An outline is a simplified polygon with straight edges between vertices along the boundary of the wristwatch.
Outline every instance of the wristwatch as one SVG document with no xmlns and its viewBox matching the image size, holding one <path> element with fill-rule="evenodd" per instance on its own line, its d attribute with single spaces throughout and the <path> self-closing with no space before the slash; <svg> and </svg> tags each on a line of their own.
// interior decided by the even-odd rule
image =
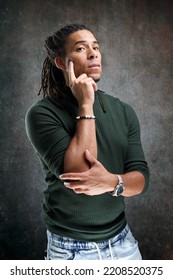
<svg viewBox="0 0 173 280">
<path fill-rule="evenodd" d="M 117 185 L 112 192 L 108 192 L 113 196 L 117 196 L 116 197 L 120 196 L 123 192 L 125 188 L 122 178 L 120 175 L 117 175 L 118 179 L 118 184 Z"/>
</svg>

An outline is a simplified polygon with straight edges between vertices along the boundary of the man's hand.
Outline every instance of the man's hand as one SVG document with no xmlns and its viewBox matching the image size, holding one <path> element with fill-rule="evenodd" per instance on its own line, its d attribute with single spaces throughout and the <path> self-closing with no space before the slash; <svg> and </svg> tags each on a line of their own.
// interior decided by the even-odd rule
<svg viewBox="0 0 173 280">
<path fill-rule="evenodd" d="M 79 105 L 79 106 L 86 105 L 92 105 L 94 102 L 94 92 L 97 91 L 97 86 L 94 80 L 90 77 L 89 77 L 84 73 L 80 75 L 80 76 L 76 78 L 74 71 L 74 66 L 73 61 L 70 60 L 69 63 L 68 71 L 67 71 L 69 83 L 69 87 L 70 87 L 75 98 L 76 98 Z"/>
<path fill-rule="evenodd" d="M 117 175 L 111 173 L 106 170 L 103 165 L 92 156 L 88 150 L 85 151 L 85 156 L 87 160 L 90 164 L 90 168 L 88 171 L 79 173 L 65 173 L 59 176 L 59 178 L 63 181 L 65 181 L 64 184 L 66 188 L 72 189 L 75 193 L 80 194 L 84 194 L 93 196 L 94 195 L 99 195 L 113 190 L 116 185 L 118 181 Z"/>
</svg>

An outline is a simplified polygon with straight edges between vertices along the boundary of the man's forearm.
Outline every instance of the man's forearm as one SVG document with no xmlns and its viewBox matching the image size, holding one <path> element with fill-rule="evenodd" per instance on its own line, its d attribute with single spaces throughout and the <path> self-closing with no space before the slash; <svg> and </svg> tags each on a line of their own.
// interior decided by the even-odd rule
<svg viewBox="0 0 173 280">
<path fill-rule="evenodd" d="M 74 136 L 73 137 L 65 154 L 64 161 L 64 172 L 83 172 L 89 169 L 89 164 L 86 160 L 85 156 L 84 155 L 85 150 L 87 149 L 93 154 L 96 159 L 97 157 L 97 149 L 96 132 L 96 128 L 95 119 L 81 119 L 76 121 L 76 131 Z M 78 114 L 81 116 L 82 115 L 89 115 L 93 116 L 94 114 L 92 105 L 86 105 L 84 106 L 80 106 Z"/>
<path fill-rule="evenodd" d="M 142 192 L 145 185 L 145 179 L 143 174 L 137 171 L 133 171 L 126 173 L 122 175 L 121 173 L 120 175 L 122 178 L 125 188 L 122 194 L 124 197 L 128 197 L 136 195 Z M 116 186 L 118 182 L 118 178 L 116 179 L 115 180 L 115 186 Z M 113 192 L 113 189 L 112 190 Z"/>
</svg>

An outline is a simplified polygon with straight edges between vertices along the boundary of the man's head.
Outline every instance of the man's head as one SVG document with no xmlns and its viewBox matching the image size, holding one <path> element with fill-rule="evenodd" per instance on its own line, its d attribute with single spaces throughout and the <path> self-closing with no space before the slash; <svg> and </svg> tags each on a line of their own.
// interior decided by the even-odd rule
<svg viewBox="0 0 173 280">
<path fill-rule="evenodd" d="M 64 87 L 68 84 L 68 69 L 69 61 L 72 60 L 74 65 L 74 70 L 76 77 L 84 73 L 91 77 L 96 81 L 100 79 L 102 70 L 101 61 L 101 56 L 98 42 L 92 33 L 85 25 L 77 24 L 72 24 L 64 27 L 59 30 L 52 35 L 47 38 L 45 42 L 45 46 L 48 55 L 45 61 L 43 66 L 42 77 L 42 87 L 44 96 L 49 95 L 55 96 L 62 93 Z"/>
<path fill-rule="evenodd" d="M 62 58 L 62 56 L 57 56 L 55 59 L 55 63 L 58 68 L 62 70 L 63 73 L 67 83 L 68 83 L 68 75 L 69 61 L 72 60 L 74 65 L 74 70 L 76 78 L 77 77 L 84 73 L 86 73 L 88 77 L 90 77 L 94 79 L 92 80 L 98 81 L 100 78 L 102 70 L 101 61 L 101 56 L 99 48 L 99 44 L 95 37 L 94 36 L 89 30 L 85 29 L 84 30 L 80 30 L 76 31 L 70 35 L 68 37 L 64 47 L 65 49 L 65 54 Z"/>
</svg>

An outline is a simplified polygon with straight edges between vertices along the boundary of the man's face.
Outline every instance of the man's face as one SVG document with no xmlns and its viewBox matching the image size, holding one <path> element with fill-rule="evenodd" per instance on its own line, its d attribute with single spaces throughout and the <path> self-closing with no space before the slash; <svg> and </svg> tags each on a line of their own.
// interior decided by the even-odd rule
<svg viewBox="0 0 173 280">
<path fill-rule="evenodd" d="M 99 43 L 91 32 L 87 30 L 80 30 L 71 34 L 68 39 L 66 46 L 66 54 L 65 61 L 66 69 L 68 69 L 68 65 L 70 60 L 72 60 L 74 64 L 74 70 L 76 77 L 79 77 L 81 74 L 86 73 L 88 77 L 94 78 L 92 79 L 96 81 L 100 79 L 102 71 L 101 58 L 101 56 L 99 48 Z"/>
</svg>

